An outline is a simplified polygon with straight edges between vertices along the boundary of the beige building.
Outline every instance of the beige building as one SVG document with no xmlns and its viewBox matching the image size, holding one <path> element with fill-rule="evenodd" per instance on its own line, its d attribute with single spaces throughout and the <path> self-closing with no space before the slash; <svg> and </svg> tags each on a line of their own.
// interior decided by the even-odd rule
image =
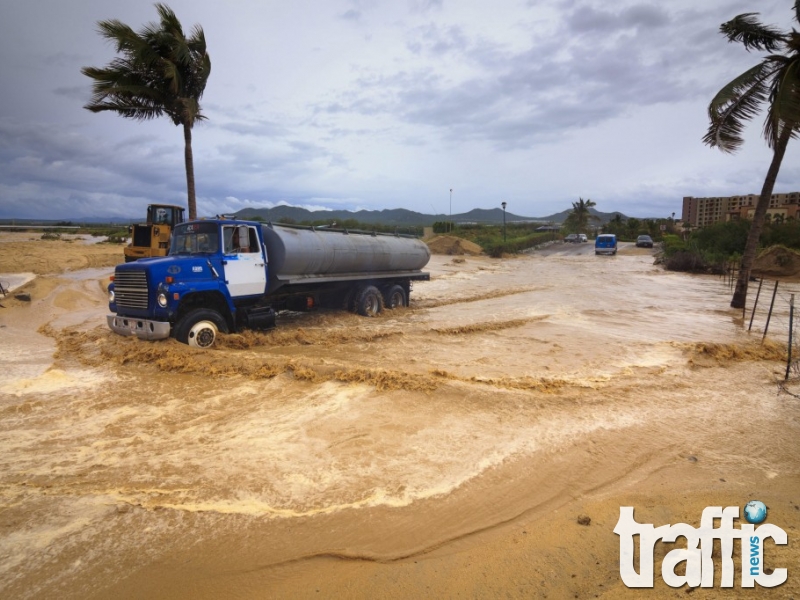
<svg viewBox="0 0 800 600">
<path fill-rule="evenodd" d="M 739 219 L 752 219 L 759 196 L 755 194 L 749 194 L 740 196 L 698 198 L 689 196 L 683 198 L 682 220 L 694 227 L 702 227 L 721 221 L 727 221 Z M 797 219 L 800 215 L 800 191 L 790 193 L 780 193 L 772 195 L 767 213 L 769 219 Z"/>
</svg>

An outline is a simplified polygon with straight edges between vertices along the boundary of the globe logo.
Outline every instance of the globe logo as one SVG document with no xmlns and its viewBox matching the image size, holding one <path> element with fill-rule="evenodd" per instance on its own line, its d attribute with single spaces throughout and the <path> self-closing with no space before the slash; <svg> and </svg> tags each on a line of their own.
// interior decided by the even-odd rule
<svg viewBox="0 0 800 600">
<path fill-rule="evenodd" d="M 748 522 L 752 524 L 760 524 L 766 519 L 767 513 L 767 507 L 763 502 L 756 500 L 752 500 L 745 505 L 744 510 L 745 517 Z"/>
</svg>

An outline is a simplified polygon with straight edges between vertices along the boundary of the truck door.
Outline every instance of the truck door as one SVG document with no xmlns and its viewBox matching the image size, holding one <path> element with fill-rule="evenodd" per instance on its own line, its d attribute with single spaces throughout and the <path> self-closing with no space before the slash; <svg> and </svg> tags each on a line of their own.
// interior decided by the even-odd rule
<svg viewBox="0 0 800 600">
<path fill-rule="evenodd" d="M 224 274 L 230 295 L 234 297 L 263 294 L 266 288 L 266 272 L 263 251 L 258 242 L 258 238 L 255 227 L 242 225 L 240 226 L 223 226 L 224 258 Z"/>
</svg>

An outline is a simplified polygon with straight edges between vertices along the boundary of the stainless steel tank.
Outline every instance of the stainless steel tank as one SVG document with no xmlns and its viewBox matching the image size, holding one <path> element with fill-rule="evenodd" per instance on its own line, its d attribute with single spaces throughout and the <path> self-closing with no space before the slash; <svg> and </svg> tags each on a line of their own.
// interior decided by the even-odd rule
<svg viewBox="0 0 800 600">
<path fill-rule="evenodd" d="M 425 243 L 415 238 L 397 236 L 389 234 L 373 234 L 362 232 L 349 232 L 345 230 L 319 229 L 272 224 L 265 224 L 262 229 L 268 255 L 270 278 L 287 279 L 298 276 L 401 271 L 415 271 L 424 267 L 430 259 L 430 251 Z"/>
</svg>

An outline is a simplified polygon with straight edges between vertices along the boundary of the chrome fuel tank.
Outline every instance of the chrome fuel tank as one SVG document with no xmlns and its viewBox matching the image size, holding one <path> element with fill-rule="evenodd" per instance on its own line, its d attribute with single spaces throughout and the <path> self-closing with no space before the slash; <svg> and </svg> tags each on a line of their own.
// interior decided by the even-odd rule
<svg viewBox="0 0 800 600">
<path fill-rule="evenodd" d="M 277 224 L 263 224 L 262 231 L 268 254 L 270 277 L 284 280 L 300 276 L 318 275 L 355 274 L 415 271 L 424 267 L 430 259 L 430 251 L 425 243 L 416 238 L 398 235 L 293 226 Z"/>
</svg>

